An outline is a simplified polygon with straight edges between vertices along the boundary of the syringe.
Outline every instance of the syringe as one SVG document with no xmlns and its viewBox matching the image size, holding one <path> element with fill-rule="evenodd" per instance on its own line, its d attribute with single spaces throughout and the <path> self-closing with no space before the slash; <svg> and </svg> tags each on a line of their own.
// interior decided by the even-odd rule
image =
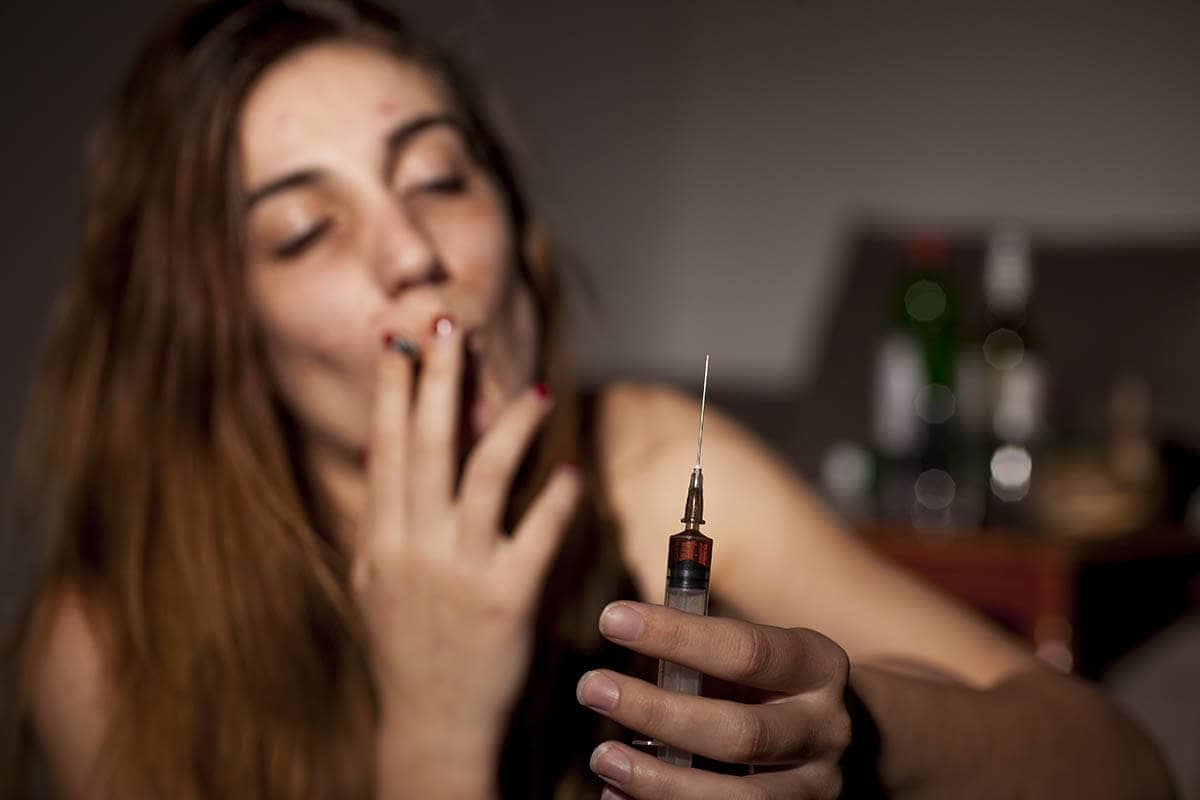
<svg viewBox="0 0 1200 800">
<path fill-rule="evenodd" d="M 709 359 L 706 355 L 696 459 L 689 482 L 683 517 L 684 529 L 670 537 L 668 548 L 665 606 L 704 616 L 708 611 L 709 585 L 713 540 L 699 531 L 699 527 L 703 522 L 703 478 L 701 468 L 701 457 Z M 659 660 L 658 687 L 693 695 L 699 695 L 702 676 L 698 671 L 666 660 Z M 661 743 L 656 743 L 658 759 L 677 765 L 688 766 L 692 765 L 692 754 Z"/>
</svg>

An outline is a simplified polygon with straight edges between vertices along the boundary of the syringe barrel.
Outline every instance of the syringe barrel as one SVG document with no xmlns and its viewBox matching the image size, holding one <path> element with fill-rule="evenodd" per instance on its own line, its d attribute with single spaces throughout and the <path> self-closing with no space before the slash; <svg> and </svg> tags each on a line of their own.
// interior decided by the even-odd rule
<svg viewBox="0 0 1200 800">
<path fill-rule="evenodd" d="M 709 579 L 712 551 L 712 539 L 690 528 L 672 536 L 669 542 L 665 603 L 667 607 L 698 615 L 707 615 L 709 596 Z M 697 670 L 668 661 L 659 660 L 658 686 L 664 689 L 699 696 L 702 676 Z M 658 747 L 658 759 L 677 765 L 691 766 L 692 754 L 661 743 Z"/>
<path fill-rule="evenodd" d="M 670 589 L 702 589 L 707 594 L 711 564 L 713 540 L 696 530 L 686 529 L 669 538 L 667 574 L 668 606 Z M 707 611 L 707 606 L 697 613 L 703 614 Z"/>
<path fill-rule="evenodd" d="M 699 695 L 702 676 L 698 671 L 669 661 L 660 660 L 658 684 L 661 688 L 692 695 Z M 659 759 L 675 765 L 684 766 L 692 766 L 692 754 L 660 742 L 657 748 L 657 755 Z"/>
</svg>

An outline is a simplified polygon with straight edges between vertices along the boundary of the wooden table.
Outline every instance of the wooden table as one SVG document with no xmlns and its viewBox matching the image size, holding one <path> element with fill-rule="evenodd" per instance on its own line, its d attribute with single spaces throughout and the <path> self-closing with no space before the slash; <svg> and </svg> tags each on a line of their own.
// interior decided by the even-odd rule
<svg viewBox="0 0 1200 800">
<path fill-rule="evenodd" d="M 882 554 L 976 607 L 1029 642 L 1041 658 L 1059 668 L 1096 678 L 1117 658 L 1187 610 L 1200 608 L 1200 537 L 1177 529 L 1153 530 L 1105 541 L 1086 541 L 1023 533 L 983 532 L 931 534 L 878 524 L 862 526 L 865 539 Z"/>
</svg>

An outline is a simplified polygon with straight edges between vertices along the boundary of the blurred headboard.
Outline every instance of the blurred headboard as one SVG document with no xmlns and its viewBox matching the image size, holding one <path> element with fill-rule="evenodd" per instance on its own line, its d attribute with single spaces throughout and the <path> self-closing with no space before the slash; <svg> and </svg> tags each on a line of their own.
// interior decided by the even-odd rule
<svg viewBox="0 0 1200 800">
<path fill-rule="evenodd" d="M 1164 243 L 1098 244 L 1040 237 L 1034 231 L 1035 284 L 1031 314 L 1034 335 L 1051 369 L 1051 423 L 1058 435 L 1093 438 L 1106 432 L 1109 391 L 1116 379 L 1129 373 L 1143 378 L 1151 389 L 1155 433 L 1200 447 L 1200 236 L 1193 241 Z M 785 396 L 733 396 L 721 399 L 795 460 L 806 473 L 814 477 L 821 455 L 833 442 L 846 439 L 866 444 L 869 438 L 874 348 L 887 322 L 887 307 L 897 276 L 907 231 L 865 225 L 851 235 L 843 252 L 842 280 L 814 379 Z M 983 324 L 982 267 L 986 230 L 969 233 L 951 235 L 951 273 L 959 293 L 964 325 Z"/>
</svg>

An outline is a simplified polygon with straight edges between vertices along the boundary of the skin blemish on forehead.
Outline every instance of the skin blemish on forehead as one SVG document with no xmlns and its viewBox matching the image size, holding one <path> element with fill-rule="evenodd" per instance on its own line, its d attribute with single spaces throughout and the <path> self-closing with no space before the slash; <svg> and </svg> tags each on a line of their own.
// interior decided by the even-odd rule
<svg viewBox="0 0 1200 800">
<path fill-rule="evenodd" d="M 394 115 L 397 109 L 397 105 L 393 100 L 387 99 L 383 99 L 377 105 L 377 112 L 380 116 L 387 117 Z"/>
</svg>

